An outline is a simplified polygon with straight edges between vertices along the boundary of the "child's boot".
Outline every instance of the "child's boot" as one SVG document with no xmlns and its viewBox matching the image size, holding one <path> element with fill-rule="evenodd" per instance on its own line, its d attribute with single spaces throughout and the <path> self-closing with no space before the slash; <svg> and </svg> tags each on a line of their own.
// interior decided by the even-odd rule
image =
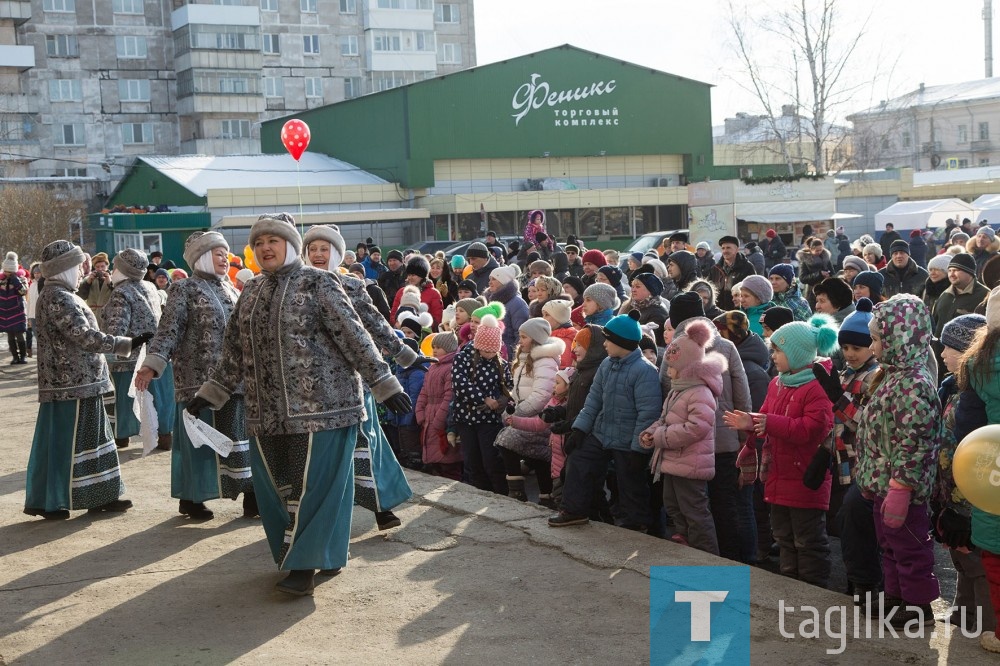
<svg viewBox="0 0 1000 666">
<path fill-rule="evenodd" d="M 521 501 L 527 501 L 527 496 L 525 490 L 525 482 L 523 476 L 512 476 L 508 475 L 506 478 L 508 485 L 508 497 Z"/>
</svg>

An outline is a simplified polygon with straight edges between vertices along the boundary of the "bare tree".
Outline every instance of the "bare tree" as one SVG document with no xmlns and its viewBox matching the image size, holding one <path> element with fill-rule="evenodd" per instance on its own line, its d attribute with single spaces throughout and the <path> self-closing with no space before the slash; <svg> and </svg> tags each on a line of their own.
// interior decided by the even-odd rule
<svg viewBox="0 0 1000 666">
<path fill-rule="evenodd" d="M 878 62 L 872 64 L 869 72 L 860 73 L 861 66 L 856 63 L 859 46 L 866 38 L 870 14 L 857 25 L 843 26 L 837 0 L 798 0 L 782 9 L 774 9 L 764 5 L 752 5 L 763 10 L 751 17 L 745 9 L 739 11 L 731 0 L 729 18 L 734 40 L 733 48 L 745 70 L 737 80 L 759 100 L 791 173 L 793 159 L 788 147 L 793 141 L 811 143 L 809 161 L 817 174 L 827 172 L 827 151 L 844 141 L 847 136 L 831 122 L 845 105 L 854 102 L 856 96 L 879 77 Z M 779 127 L 775 98 L 781 101 L 793 101 L 797 121 L 788 127 Z M 755 51 L 758 43 L 767 45 L 767 58 L 760 58 Z M 799 108 L 807 112 L 799 117 Z"/>
<path fill-rule="evenodd" d="M 5 186 L 0 193 L 0 252 L 5 253 L 12 250 L 18 253 L 23 263 L 40 259 L 42 248 L 52 241 L 69 237 L 71 225 L 78 223 L 85 213 L 84 202 L 64 196 L 44 187 L 28 186 Z"/>
</svg>

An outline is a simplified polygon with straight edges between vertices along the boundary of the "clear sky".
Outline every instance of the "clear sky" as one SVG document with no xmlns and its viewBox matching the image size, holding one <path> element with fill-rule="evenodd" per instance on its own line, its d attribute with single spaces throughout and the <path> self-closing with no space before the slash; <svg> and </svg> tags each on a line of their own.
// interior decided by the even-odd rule
<svg viewBox="0 0 1000 666">
<path fill-rule="evenodd" d="M 474 0 L 478 64 L 482 65 L 567 43 L 584 49 L 716 85 L 712 92 L 713 124 L 718 124 L 738 111 L 762 113 L 761 105 L 739 85 L 743 71 L 734 53 L 726 0 Z M 851 112 L 866 109 L 884 99 L 916 89 L 921 82 L 929 86 L 984 78 L 983 0 L 953 0 L 946 2 L 923 0 L 839 0 L 845 26 L 841 34 L 850 35 L 869 13 L 868 35 L 850 73 L 855 90 L 850 101 L 837 112 L 838 119 Z M 751 0 L 741 5 L 758 11 L 797 4 L 791 0 Z M 765 50 L 770 49 L 769 61 L 786 61 L 775 42 L 763 43 Z M 994 74 L 1000 77 L 1000 45 L 994 35 Z M 1000 0 L 994 1 L 994 32 L 1000 35 Z"/>
</svg>

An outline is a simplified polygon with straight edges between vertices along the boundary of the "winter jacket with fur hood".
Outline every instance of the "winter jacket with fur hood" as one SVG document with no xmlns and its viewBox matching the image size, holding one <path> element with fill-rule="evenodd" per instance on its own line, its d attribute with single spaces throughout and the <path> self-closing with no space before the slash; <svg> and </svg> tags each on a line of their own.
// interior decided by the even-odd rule
<svg viewBox="0 0 1000 666">
<path fill-rule="evenodd" d="M 197 392 L 219 410 L 243 380 L 246 384 L 247 430 L 256 435 L 300 434 L 338 429 L 360 423 L 364 416 L 361 379 L 367 383 L 378 403 L 403 391 L 356 314 L 339 278 L 326 271 L 304 266 L 299 258 L 273 272 L 264 272 L 246 284 L 226 329 L 222 359 L 209 381 Z"/>
<path fill-rule="evenodd" d="M 421 391 L 416 403 L 415 412 L 417 422 L 421 427 L 421 439 L 423 451 L 423 462 L 427 464 L 460 462 L 462 458 L 461 447 L 451 447 L 447 441 L 447 421 L 450 404 L 453 396 L 452 373 L 454 360 L 457 352 L 452 352 L 439 359 L 438 363 L 430 365 Z"/>
<path fill-rule="evenodd" d="M 146 333 L 156 333 L 161 314 L 161 302 L 156 293 L 156 287 L 151 283 L 140 280 L 127 279 L 117 284 L 113 290 L 110 298 L 103 308 L 103 328 L 108 334 L 118 337 L 132 337 Z M 110 363 L 110 372 L 134 372 L 139 350 L 134 350 L 127 360 L 118 360 Z"/>
<path fill-rule="evenodd" d="M 973 256 L 976 262 L 977 280 L 982 281 L 982 273 L 985 263 L 1000 253 L 1000 237 L 995 237 L 985 249 L 979 249 L 976 242 L 977 236 L 975 235 L 966 242 L 966 251 Z"/>
<path fill-rule="evenodd" d="M 513 372 L 513 387 L 511 393 L 515 406 L 514 415 L 528 417 L 539 414 L 551 398 L 559 366 L 559 361 L 565 346 L 562 340 L 550 336 L 543 344 L 534 343 L 528 352 L 520 352 L 516 368 Z M 529 375 L 526 370 L 526 361 L 529 355 L 533 364 L 532 371 Z"/>
<path fill-rule="evenodd" d="M 655 449 L 651 463 L 654 471 L 682 478 L 709 481 L 715 476 L 715 438 L 716 424 L 715 415 L 718 408 L 718 399 L 723 389 L 723 376 L 727 369 L 727 362 L 721 354 L 709 352 L 700 363 L 692 362 L 682 370 L 674 382 L 675 387 L 667 394 L 660 418 L 644 431 L 652 436 L 652 445 Z M 709 328 L 702 323 L 694 327 L 694 336 L 687 336 L 704 348 L 712 336 Z"/>
<path fill-rule="evenodd" d="M 113 353 L 124 359 L 132 352 L 130 338 L 110 336 L 100 330 L 96 316 L 81 298 L 75 294 L 72 287 L 54 278 L 48 278 L 39 295 L 36 310 L 35 334 L 38 340 L 38 374 L 39 402 L 63 401 L 94 397 L 114 391 L 104 354 Z"/>
<path fill-rule="evenodd" d="M 175 397 L 176 402 L 189 402 L 204 382 L 210 378 L 221 357 L 226 326 L 234 310 L 239 294 L 227 279 L 218 279 L 196 271 L 191 277 L 171 284 L 168 290 L 168 297 L 154 338 L 149 344 L 143 366 L 152 369 L 157 377 L 161 376 L 169 362 L 173 360 Z M 242 396 L 243 386 L 241 381 L 234 389 L 234 393 Z"/>
<path fill-rule="evenodd" d="M 833 266 L 830 252 L 824 248 L 822 254 L 818 256 L 814 255 L 809 251 L 805 249 L 799 250 L 796 255 L 799 262 L 799 282 L 806 285 L 814 285 L 835 274 Z M 822 275 L 825 271 L 827 275 Z"/>
<path fill-rule="evenodd" d="M 727 361 L 727 371 L 722 375 L 723 389 L 719 397 L 716 419 L 715 453 L 733 453 L 738 452 L 742 444 L 739 433 L 726 426 L 722 418 L 725 411 L 739 410 L 748 412 L 752 410 L 751 396 L 746 372 L 740 359 L 738 350 L 733 343 L 719 335 L 711 321 L 707 318 L 695 317 L 682 322 L 675 331 L 674 338 L 685 335 L 686 328 L 691 322 L 702 321 L 709 323 L 713 328 L 711 340 L 706 348 L 706 352 L 719 352 Z M 659 376 L 662 391 L 665 396 L 671 389 L 671 381 L 667 372 L 669 365 L 665 360 L 661 365 Z"/>
<path fill-rule="evenodd" d="M 857 441 L 859 446 L 856 478 L 860 488 L 885 497 L 889 488 L 889 480 L 893 479 L 912 489 L 911 504 L 922 504 L 930 498 L 934 484 L 938 453 L 941 441 L 941 410 L 936 383 L 930 365 L 932 332 L 929 313 L 921 300 L 911 295 L 898 295 L 885 302 L 876 304 L 873 310 L 872 326 L 881 332 L 883 350 L 880 356 L 880 372 L 873 382 L 872 394 L 859 419 Z"/>
</svg>

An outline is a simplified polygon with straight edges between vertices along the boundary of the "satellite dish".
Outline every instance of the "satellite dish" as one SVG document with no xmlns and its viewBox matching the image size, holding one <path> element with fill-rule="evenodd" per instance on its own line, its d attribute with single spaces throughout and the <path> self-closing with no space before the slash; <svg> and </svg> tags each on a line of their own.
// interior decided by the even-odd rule
<svg viewBox="0 0 1000 666">
<path fill-rule="evenodd" d="M 935 154 L 931 156 L 930 161 L 931 166 L 934 170 L 939 167 L 942 161 L 940 155 Z"/>
</svg>

